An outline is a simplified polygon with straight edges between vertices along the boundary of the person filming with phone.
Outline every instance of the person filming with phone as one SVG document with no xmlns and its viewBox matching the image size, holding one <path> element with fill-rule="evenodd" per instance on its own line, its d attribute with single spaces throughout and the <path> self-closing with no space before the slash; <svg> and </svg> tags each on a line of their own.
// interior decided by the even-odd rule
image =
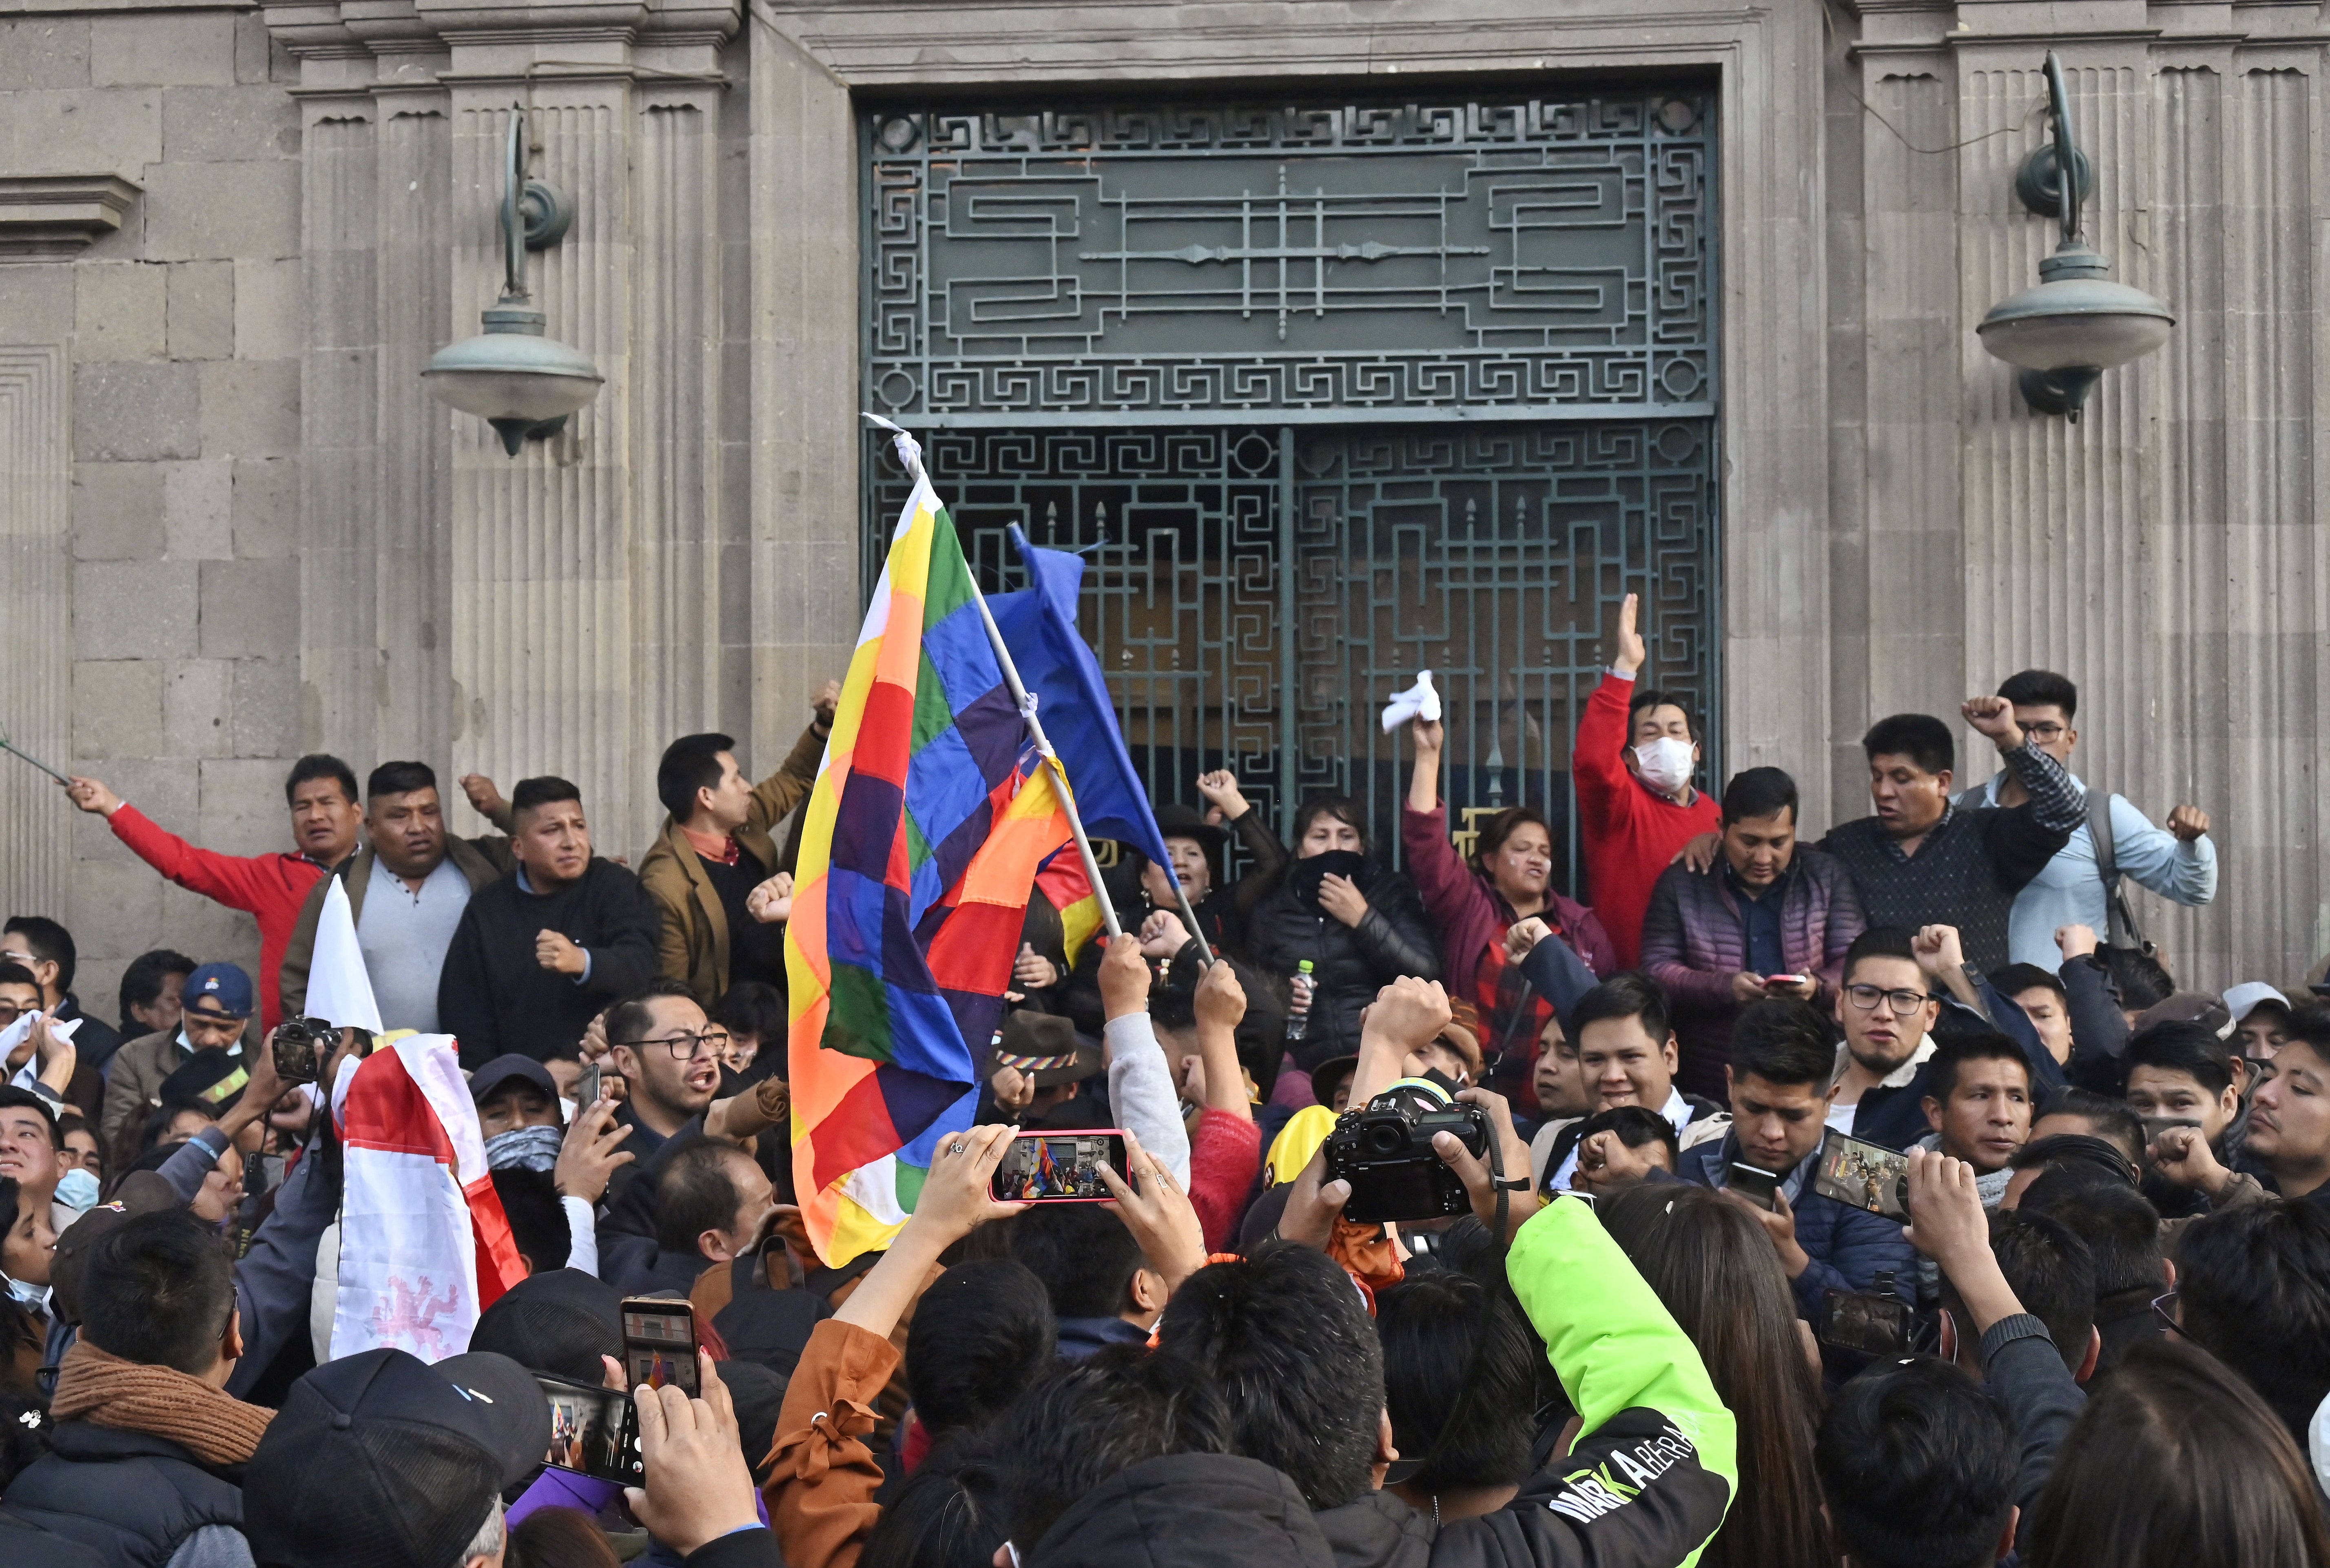
<svg viewBox="0 0 2330 1568">
<path fill-rule="evenodd" d="M 1680 1175 L 1749 1208 L 1772 1240 L 1804 1317 L 1817 1321 L 1830 1290 L 1868 1290 L 1884 1272 L 1904 1280 L 1912 1278 L 1916 1257 L 1898 1222 L 1818 1193 L 1813 1180 L 1828 1131 L 1826 1119 L 1836 1085 L 1836 1052 L 1827 1023 L 1804 1001 L 1775 997 L 1754 1003 L 1741 1012 L 1728 1073 L 1731 1117 L 1729 1132 L 1683 1150 Z"/>
</svg>

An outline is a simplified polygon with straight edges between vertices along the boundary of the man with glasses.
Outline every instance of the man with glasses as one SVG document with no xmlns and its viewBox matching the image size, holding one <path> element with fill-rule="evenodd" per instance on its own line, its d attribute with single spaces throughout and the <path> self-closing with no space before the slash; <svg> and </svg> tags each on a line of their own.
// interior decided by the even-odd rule
<svg viewBox="0 0 2330 1568">
<path fill-rule="evenodd" d="M 629 1129 L 620 1147 L 635 1158 L 614 1170 L 606 1190 L 598 1242 L 601 1278 L 619 1279 L 652 1264 L 658 1214 L 657 1194 L 665 1155 L 705 1130 L 705 1118 L 718 1090 L 727 1031 L 712 1024 L 685 983 L 659 977 L 609 1011 L 604 1024 L 611 1063 L 627 1086 L 623 1102 L 615 1112 L 611 1126 Z"/>
<path fill-rule="evenodd" d="M 0 1078 L 48 1100 L 57 1110 L 70 1107 L 88 1118 L 101 1100 L 104 1082 L 80 1056 L 76 1042 L 56 1034 L 43 987 L 32 970 L 14 959 L 0 959 L 0 1032 L 11 1031 L 22 1019 L 33 1018 L 0 1063 Z"/>
<path fill-rule="evenodd" d="M 2117 888 L 2107 888 L 2094 835 L 2107 821 L 2114 873 L 2175 902 L 2196 907 L 2212 902 L 2218 867 L 2207 814 L 2193 805 L 2177 805 L 2161 828 L 2123 797 L 2109 794 L 2104 800 L 2088 800 L 2087 820 L 2072 830 L 2067 843 L 2013 899 L 2007 943 L 2012 961 L 2055 971 L 2061 960 L 2054 938 L 2059 928 L 2077 925 L 2107 931 L 2107 900 Z M 2013 705 L 2014 720 L 2032 744 L 2067 769 L 2079 733 L 2072 726 L 2079 698 L 2074 684 L 2057 673 L 2036 669 L 2019 672 L 2001 685 L 1996 694 Z M 2021 778 L 2003 769 L 1983 786 L 1958 798 L 1961 808 L 2016 808 L 2031 798 Z"/>
</svg>

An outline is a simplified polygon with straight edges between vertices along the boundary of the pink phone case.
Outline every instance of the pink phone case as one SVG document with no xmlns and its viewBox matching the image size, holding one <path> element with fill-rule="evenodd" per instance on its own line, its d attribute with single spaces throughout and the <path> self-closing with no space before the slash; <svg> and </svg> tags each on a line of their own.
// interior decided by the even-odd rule
<svg viewBox="0 0 2330 1568">
<path fill-rule="evenodd" d="M 1101 1152 L 1122 1179 L 1125 1135 L 1121 1129 L 1078 1129 L 1016 1133 L 990 1184 L 990 1195 L 1002 1202 L 1030 1202 L 1043 1204 L 1094 1203 L 1113 1201 L 1104 1185 L 1099 1184 L 1096 1176 L 1091 1177 L 1092 1191 L 1028 1196 L 1024 1180 L 1018 1190 L 1007 1194 L 1000 1187 L 1021 1144 L 1045 1143 L 1054 1145 L 1090 1140 L 1106 1147 Z M 1057 1156 L 1049 1161 L 1031 1164 L 1023 1175 L 1028 1180 L 1055 1183 L 1066 1181 L 1081 1188 L 1084 1184 L 1072 1167 L 1065 1171 Z"/>
</svg>

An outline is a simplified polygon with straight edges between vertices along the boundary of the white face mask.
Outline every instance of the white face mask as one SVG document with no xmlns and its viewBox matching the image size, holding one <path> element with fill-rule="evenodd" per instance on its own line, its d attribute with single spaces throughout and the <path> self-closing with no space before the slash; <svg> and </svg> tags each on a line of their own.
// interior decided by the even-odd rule
<svg viewBox="0 0 2330 1568">
<path fill-rule="evenodd" d="M 1633 749 L 1643 781 L 1660 793 L 1672 796 L 1680 792 L 1690 780 L 1694 766 L 1693 748 L 1689 741 L 1672 736 L 1662 736 L 1646 745 Z"/>
</svg>

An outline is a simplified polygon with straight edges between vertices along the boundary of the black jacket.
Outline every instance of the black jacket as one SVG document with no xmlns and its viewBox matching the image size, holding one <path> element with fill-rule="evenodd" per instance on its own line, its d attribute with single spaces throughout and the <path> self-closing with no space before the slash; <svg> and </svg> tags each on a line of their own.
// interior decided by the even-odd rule
<svg viewBox="0 0 2330 1568">
<path fill-rule="evenodd" d="M 1132 1465 L 1084 1497 L 1057 1519 L 1033 1548 L 1021 1553 L 1022 1568 L 1331 1568 L 1338 1562 L 1302 1497 L 1286 1476 L 1256 1459 L 1185 1452 Z"/>
<path fill-rule="evenodd" d="M 151 1434 L 117 1431 L 77 1420 L 55 1426 L 51 1452 L 23 1471 L 7 1488 L 6 1507 L 16 1518 L 93 1549 L 110 1568 L 160 1568 L 187 1538 L 207 1525 L 242 1528 L 242 1508 L 240 1471 L 207 1466 L 182 1445 Z"/>
<path fill-rule="evenodd" d="M 520 890 L 514 874 L 475 893 L 463 912 L 440 972 L 438 1004 L 440 1030 L 457 1037 L 462 1066 L 473 1069 L 497 1055 L 515 1052 L 541 1061 L 555 1049 L 572 1049 L 598 1012 L 639 989 L 658 975 L 662 912 L 629 870 L 594 857 L 574 885 L 544 895 Z M 555 930 L 588 951 L 590 973 L 580 980 L 542 968 L 535 957 L 537 934 L 544 929 Z"/>
<path fill-rule="evenodd" d="M 1325 912 L 1316 902 L 1317 878 L 1303 876 L 1304 862 L 1289 862 L 1276 885 L 1256 904 L 1247 921 L 1246 951 L 1255 968 L 1284 982 L 1292 979 L 1301 960 L 1312 960 L 1315 990 L 1302 1039 L 1293 1050 L 1303 1069 L 1358 1050 L 1360 1014 L 1384 987 L 1404 974 L 1432 981 L 1442 977 L 1438 946 L 1416 891 L 1407 878 L 1369 861 L 1356 866 L 1353 879 L 1368 901 L 1369 910 L 1355 928 Z"/>
</svg>

